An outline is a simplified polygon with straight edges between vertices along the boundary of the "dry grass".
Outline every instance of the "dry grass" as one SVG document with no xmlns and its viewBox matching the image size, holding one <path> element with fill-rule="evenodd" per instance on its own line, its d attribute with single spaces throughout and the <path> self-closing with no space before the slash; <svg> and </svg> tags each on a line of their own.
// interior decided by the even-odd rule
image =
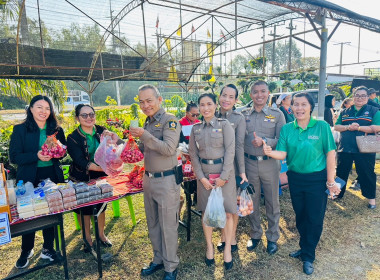
<svg viewBox="0 0 380 280">
<path fill-rule="evenodd" d="M 298 248 L 298 236 L 295 226 L 294 213 L 292 209 L 288 189 L 281 198 L 281 237 L 279 241 L 279 251 L 274 256 L 270 256 L 265 252 L 266 246 L 265 236 L 262 242 L 254 252 L 248 253 L 245 248 L 248 237 L 249 225 L 245 218 L 240 220 L 238 239 L 239 251 L 234 255 L 235 261 L 233 270 L 225 274 L 223 268 L 223 258 L 221 253 L 215 253 L 216 263 L 215 269 L 206 267 L 203 261 L 205 250 L 205 245 L 200 221 L 198 217 L 193 216 L 192 238 L 191 242 L 186 242 L 186 232 L 183 227 L 179 227 L 179 253 L 181 261 L 179 275 L 179 279 L 276 279 L 367 279 L 371 280 L 380 279 L 380 210 L 371 211 L 366 208 L 367 202 L 358 191 L 348 190 L 343 201 L 337 202 L 329 201 L 326 214 L 324 231 L 317 250 L 314 275 L 308 277 L 302 273 L 301 261 L 288 257 L 289 252 Z M 142 221 L 133 229 L 128 212 L 127 202 L 122 198 L 121 202 L 122 216 L 117 219 L 112 218 L 112 210 L 110 206 L 107 211 L 107 230 L 108 236 L 115 245 L 108 251 L 115 255 L 111 262 L 104 264 L 104 279 L 140 279 L 139 272 L 144 263 L 149 263 L 152 257 L 152 252 L 146 226 L 142 194 L 133 197 L 136 218 Z M 76 231 L 71 213 L 65 215 L 65 236 L 67 247 L 69 271 L 71 279 L 97 279 L 97 265 L 91 256 L 81 251 L 81 233 Z M 18 257 L 20 245 L 20 238 L 14 238 L 13 243 L 0 247 L 0 277 L 4 277 L 14 270 L 13 266 Z M 61 267 L 54 266 L 28 275 L 25 279 L 63 279 L 63 271 Z M 39 231 L 36 240 L 36 256 L 41 248 L 42 235 Z M 162 278 L 163 272 L 159 272 L 155 275 L 145 278 L 149 280 Z M 214 240 L 216 245 L 219 238 L 219 231 L 214 231 Z M 376 167 L 376 172 L 380 176 L 380 161 Z M 33 257 L 33 263 L 37 262 L 39 258 Z M 264 228 L 267 220 L 263 219 Z M 379 178 L 376 185 L 380 186 Z"/>
</svg>

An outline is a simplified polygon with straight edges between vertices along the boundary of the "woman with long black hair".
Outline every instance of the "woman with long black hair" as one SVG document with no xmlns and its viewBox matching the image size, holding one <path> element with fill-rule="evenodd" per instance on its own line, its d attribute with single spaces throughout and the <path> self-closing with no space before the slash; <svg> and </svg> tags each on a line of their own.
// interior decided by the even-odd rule
<svg viewBox="0 0 380 280">
<path fill-rule="evenodd" d="M 24 122 L 14 126 L 10 142 L 9 156 L 12 163 L 17 164 L 17 170 L 16 181 L 22 180 L 25 182 L 31 182 L 35 187 L 42 181 L 48 178 L 55 183 L 60 183 L 64 182 L 63 172 L 59 159 L 42 154 L 41 148 L 48 136 L 56 134 L 56 138 L 65 146 L 66 142 L 63 130 L 58 124 L 54 112 L 52 103 L 47 96 L 38 95 L 33 97 L 26 112 L 27 116 Z M 16 268 L 25 268 L 29 263 L 28 259 L 32 257 L 35 237 L 35 232 L 22 235 L 22 251 L 20 256 L 16 263 Z M 43 230 L 43 236 L 44 240 L 43 247 L 40 257 L 54 262 L 57 257 L 56 253 L 53 247 L 54 239 L 54 227 Z"/>
</svg>

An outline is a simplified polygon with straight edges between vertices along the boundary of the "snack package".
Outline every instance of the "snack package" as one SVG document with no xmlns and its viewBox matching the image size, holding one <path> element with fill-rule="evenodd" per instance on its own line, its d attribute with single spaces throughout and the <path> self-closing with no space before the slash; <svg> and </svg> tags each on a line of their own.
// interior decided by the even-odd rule
<svg viewBox="0 0 380 280">
<path fill-rule="evenodd" d="M 58 189 L 61 193 L 63 198 L 73 196 L 75 197 L 76 193 L 75 189 L 69 185 L 64 184 L 60 184 L 58 185 L 59 187 Z"/>
<path fill-rule="evenodd" d="M 128 163 L 136 163 L 142 160 L 143 160 L 144 157 L 142 153 L 139 149 L 135 141 L 131 135 L 129 135 L 129 140 L 125 143 L 122 151 L 120 157 L 123 162 Z"/>
<path fill-rule="evenodd" d="M 65 155 L 67 147 L 60 142 L 60 141 L 56 139 L 56 137 L 57 131 L 56 133 L 50 136 L 47 136 L 47 138 L 45 142 L 42 146 L 41 148 L 42 152 L 42 155 L 47 155 L 53 158 L 61 158 Z"/>
<path fill-rule="evenodd" d="M 102 194 L 113 192 L 113 187 L 105 180 L 101 180 L 96 183 L 96 186 L 100 189 Z"/>
<path fill-rule="evenodd" d="M 80 193 L 88 192 L 89 191 L 89 187 L 86 183 L 82 182 L 81 182 L 77 184 L 74 184 L 74 188 L 77 195 Z"/>
<path fill-rule="evenodd" d="M 132 185 L 137 188 L 143 189 L 143 180 L 145 172 L 145 168 L 143 167 L 141 167 L 138 174 L 133 180 Z"/>
<path fill-rule="evenodd" d="M 226 215 L 224 205 L 224 199 L 222 193 L 222 188 L 218 187 L 213 189 L 212 190 L 208 198 L 208 200 L 203 219 L 203 221 L 207 227 L 213 227 L 224 228 L 226 223 Z"/>
<path fill-rule="evenodd" d="M 77 201 L 75 200 L 76 201 L 72 201 L 70 202 L 64 203 L 64 207 L 65 209 L 69 209 L 77 205 Z"/>
<path fill-rule="evenodd" d="M 100 166 L 107 175 L 111 176 L 115 176 L 122 172 L 123 166 L 123 161 L 119 158 L 124 145 L 117 145 L 113 143 L 110 136 L 101 137 L 101 141 L 95 153 L 94 159 L 96 163 Z"/>
<path fill-rule="evenodd" d="M 88 191 L 86 192 L 77 193 L 76 196 L 77 200 L 87 198 L 90 196 Z"/>
<path fill-rule="evenodd" d="M 89 196 L 91 196 L 100 195 L 101 193 L 100 187 L 99 189 L 96 185 L 92 185 L 90 186 L 89 187 Z"/>
<path fill-rule="evenodd" d="M 140 168 L 140 166 L 136 165 L 135 165 L 132 171 L 128 174 L 129 182 L 131 182 L 132 183 L 134 179 L 138 176 Z"/>
<path fill-rule="evenodd" d="M 237 198 L 237 214 L 241 217 L 243 217 L 251 214 L 254 210 L 253 206 L 253 202 L 250 195 L 249 194 L 247 189 L 240 189 L 239 187 Z"/>
</svg>

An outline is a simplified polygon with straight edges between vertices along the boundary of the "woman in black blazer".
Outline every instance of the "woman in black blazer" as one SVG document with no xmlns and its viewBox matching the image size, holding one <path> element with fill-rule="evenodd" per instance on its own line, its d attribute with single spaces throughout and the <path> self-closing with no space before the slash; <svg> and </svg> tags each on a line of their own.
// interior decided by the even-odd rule
<svg viewBox="0 0 380 280">
<path fill-rule="evenodd" d="M 36 95 L 31 101 L 26 113 L 27 117 L 23 123 L 14 126 L 10 142 L 9 157 L 11 162 L 17 165 L 17 170 L 16 181 L 22 180 L 25 182 L 31 182 L 35 187 L 42 181 L 47 178 L 56 183 L 64 182 L 63 171 L 59 159 L 53 158 L 41 154 L 41 147 L 44 143 L 47 137 L 56 133 L 56 137 L 61 143 L 65 145 L 66 141 L 63 130 L 58 124 L 53 110 L 53 106 L 49 98 L 41 95 Z M 22 251 L 20 256 L 16 263 L 16 268 L 24 268 L 29 264 L 29 259 L 34 253 L 33 248 L 34 246 L 35 232 L 22 236 Z M 57 257 L 53 245 L 54 241 L 54 227 L 43 230 L 44 243 L 40 257 L 47 260 L 54 261 Z"/>
<path fill-rule="evenodd" d="M 100 142 L 100 136 L 105 130 L 105 128 L 101 126 L 95 125 L 96 118 L 94 108 L 88 105 L 80 104 L 75 107 L 75 117 L 79 124 L 78 128 L 68 135 L 67 143 L 68 147 L 68 152 L 72 159 L 72 163 L 69 170 L 69 179 L 75 182 L 87 182 L 92 179 L 96 179 L 100 177 L 107 176 L 103 171 L 101 167 L 94 162 L 94 154 Z M 81 210 L 84 215 L 84 226 L 86 235 L 86 239 L 89 246 L 93 245 L 92 243 L 90 227 L 91 220 L 90 219 L 93 214 L 94 206 L 88 206 L 74 210 L 78 215 Z M 105 222 L 105 207 L 103 211 L 99 216 L 98 221 L 99 235 L 102 245 L 106 247 L 111 247 L 112 245 L 111 241 L 107 238 L 104 232 Z M 110 136 L 118 138 L 112 133 L 107 131 Z M 98 211 L 103 204 L 97 204 Z M 85 251 L 91 251 L 86 246 L 85 247 Z M 78 220 L 81 222 L 80 217 Z"/>
</svg>

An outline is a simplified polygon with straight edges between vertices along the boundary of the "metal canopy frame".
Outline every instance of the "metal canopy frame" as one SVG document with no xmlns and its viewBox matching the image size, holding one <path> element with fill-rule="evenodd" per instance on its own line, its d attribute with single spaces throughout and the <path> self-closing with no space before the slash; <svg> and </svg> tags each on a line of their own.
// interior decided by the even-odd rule
<svg viewBox="0 0 380 280">
<path fill-rule="evenodd" d="M 188 84 L 192 77 L 208 74 L 195 72 L 204 60 L 240 50 L 246 50 L 250 47 L 264 44 L 290 37 L 285 36 L 261 41 L 244 47 L 238 40 L 238 35 L 242 34 L 251 30 L 268 28 L 290 19 L 307 18 L 321 41 L 321 47 L 300 38 L 297 36 L 309 31 L 295 33 L 290 35 L 293 38 L 321 50 L 321 59 L 325 54 L 324 37 L 325 27 L 322 21 L 331 20 L 336 21 L 337 25 L 327 38 L 326 43 L 332 36 L 341 23 L 349 24 L 380 33 L 380 20 L 363 16 L 327 1 L 321 0 L 288 1 L 284 0 L 224 0 L 200 2 L 195 0 L 132 0 L 125 4 L 120 0 L 112 0 L 118 6 L 117 16 L 112 16 L 108 26 L 95 17 L 78 1 L 67 0 L 61 1 L 77 11 L 82 16 L 104 31 L 100 42 L 93 42 L 95 46 L 90 64 L 71 66 L 70 59 L 60 65 L 53 62 L 49 65 L 46 56 L 50 50 L 44 46 L 45 42 L 41 26 L 40 8 L 45 8 L 40 0 L 22 0 L 17 25 L 16 48 L 15 57 L 0 58 L 0 78 L 59 79 L 68 79 L 85 82 L 89 84 L 95 81 L 122 80 L 139 80 L 166 81 L 175 68 L 177 78 L 173 81 Z M 21 50 L 26 49 L 27 42 L 23 37 L 21 27 L 25 10 L 32 1 L 37 1 L 39 27 L 40 31 L 40 46 L 27 46 L 40 49 L 40 62 L 22 60 Z M 179 28 L 172 22 L 166 23 L 166 29 L 171 28 L 172 32 L 164 34 L 156 28 L 157 50 L 153 53 L 148 53 L 150 35 L 146 17 L 148 9 L 153 10 L 157 9 L 171 13 L 179 13 Z M 143 46 L 144 51 L 138 50 L 129 43 L 117 30 L 121 23 L 127 20 L 138 13 L 142 19 L 143 30 L 140 41 Z M 211 44 L 211 48 L 199 53 L 199 57 L 191 58 L 184 57 L 184 45 L 191 42 L 202 44 Z M 106 46 L 110 37 L 131 52 L 129 56 L 119 53 L 113 48 L 110 53 L 105 52 Z M 211 36 L 196 40 L 197 33 L 211 24 Z M 236 42 L 232 48 L 223 50 L 221 46 L 232 39 Z M 175 42 L 169 50 L 165 41 L 169 39 Z M 189 28 L 196 25 L 191 33 L 183 32 L 184 28 Z M 181 49 L 180 55 L 172 59 L 172 53 Z M 6 43 L 7 38 L 0 38 L 0 47 Z M 127 62 L 134 59 L 140 61 L 132 66 Z M 54 50 L 70 57 L 66 50 Z M 224 35 L 219 37 L 215 28 L 219 28 Z M 71 57 L 82 54 L 76 51 L 71 51 Z M 68 70 L 77 71 L 77 75 L 67 74 Z M 327 68 L 322 63 L 320 69 Z M 180 36 L 175 34 L 181 29 Z M 323 26 L 317 28 L 317 22 Z M 49 73 L 48 69 L 56 69 Z M 18 3 L 18 0 L 8 1 Z M 111 61 L 108 65 L 105 59 Z"/>
</svg>

